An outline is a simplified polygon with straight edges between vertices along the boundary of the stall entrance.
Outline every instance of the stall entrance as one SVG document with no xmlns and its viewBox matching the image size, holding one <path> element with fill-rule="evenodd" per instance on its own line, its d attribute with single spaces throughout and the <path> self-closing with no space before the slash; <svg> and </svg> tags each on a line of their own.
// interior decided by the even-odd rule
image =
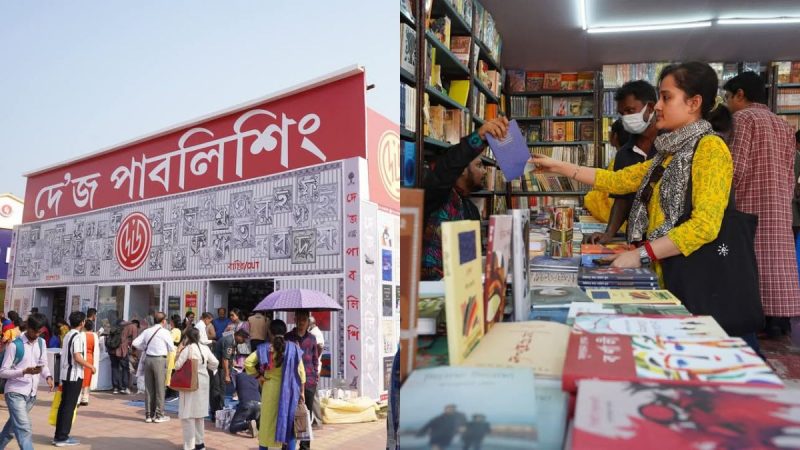
<svg viewBox="0 0 800 450">
<path fill-rule="evenodd" d="M 240 309 L 245 316 L 249 316 L 252 312 L 256 305 L 268 295 L 274 291 L 274 280 L 270 279 L 249 279 L 247 280 L 234 280 L 210 281 L 209 286 L 207 310 L 216 317 L 218 308 L 222 307 L 229 311 L 234 308 Z"/>
<path fill-rule="evenodd" d="M 56 288 L 37 288 L 34 297 L 33 307 L 38 308 L 38 312 L 44 314 L 52 325 L 56 320 L 60 318 L 66 319 L 66 311 L 67 287 L 58 287 Z M 20 315 L 28 313 L 20 311 Z"/>
</svg>

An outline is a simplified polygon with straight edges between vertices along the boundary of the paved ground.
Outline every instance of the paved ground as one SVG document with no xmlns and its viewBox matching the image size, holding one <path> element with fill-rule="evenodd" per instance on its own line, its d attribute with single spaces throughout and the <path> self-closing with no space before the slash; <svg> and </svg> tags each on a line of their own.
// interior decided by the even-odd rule
<svg viewBox="0 0 800 450">
<path fill-rule="evenodd" d="M 182 449 L 182 435 L 180 422 L 173 413 L 170 422 L 159 424 L 145 424 L 143 408 L 125 405 L 130 400 L 143 400 L 143 396 L 116 396 L 104 393 L 93 393 L 90 406 L 79 408 L 77 419 L 73 427 L 71 436 L 81 441 L 82 445 L 68 448 L 103 450 L 133 450 Z M 322 431 L 315 431 L 315 441 L 311 444 L 314 450 L 384 450 L 386 440 L 385 419 L 373 423 L 338 425 L 326 425 Z M 47 423 L 53 394 L 40 389 L 36 405 L 32 411 L 35 449 L 55 448 L 50 445 L 55 428 Z M 257 440 L 243 436 L 236 436 L 216 430 L 212 422 L 206 421 L 206 446 L 210 449 L 258 449 Z M 9 416 L 4 401 L 0 398 L 0 424 L 4 424 Z M 16 441 L 12 441 L 7 449 L 18 449 Z"/>
</svg>

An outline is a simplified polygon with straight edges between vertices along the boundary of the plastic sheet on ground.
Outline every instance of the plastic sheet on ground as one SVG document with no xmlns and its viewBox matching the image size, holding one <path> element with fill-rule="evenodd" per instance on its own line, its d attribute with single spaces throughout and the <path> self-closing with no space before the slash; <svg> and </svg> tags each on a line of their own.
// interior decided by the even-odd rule
<svg viewBox="0 0 800 450">
<path fill-rule="evenodd" d="M 360 397 L 347 400 L 342 400 L 327 398 L 321 399 L 323 422 L 327 424 L 342 424 L 371 422 L 377 420 L 376 409 L 376 404 L 374 400 L 366 397 Z"/>
</svg>

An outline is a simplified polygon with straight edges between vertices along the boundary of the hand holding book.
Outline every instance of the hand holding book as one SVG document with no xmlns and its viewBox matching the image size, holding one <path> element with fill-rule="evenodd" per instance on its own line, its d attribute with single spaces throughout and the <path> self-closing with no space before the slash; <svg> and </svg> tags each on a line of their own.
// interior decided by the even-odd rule
<svg viewBox="0 0 800 450">
<path fill-rule="evenodd" d="M 485 141 L 487 133 L 499 140 L 505 139 L 508 130 L 509 120 L 505 117 L 502 116 L 486 122 L 484 124 L 478 131 L 480 138 Z"/>
</svg>

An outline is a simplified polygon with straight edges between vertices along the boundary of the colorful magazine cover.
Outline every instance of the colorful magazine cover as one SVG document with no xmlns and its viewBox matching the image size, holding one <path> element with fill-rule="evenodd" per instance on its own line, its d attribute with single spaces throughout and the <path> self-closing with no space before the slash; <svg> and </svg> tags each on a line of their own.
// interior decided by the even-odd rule
<svg viewBox="0 0 800 450">
<path fill-rule="evenodd" d="M 403 450 L 413 450 L 479 448 L 499 450 L 512 450 L 526 448 L 536 448 L 538 437 L 535 377 L 530 369 L 510 368 L 487 368 L 439 367 L 414 371 L 401 388 L 399 438 Z"/>
<path fill-rule="evenodd" d="M 512 224 L 513 220 L 511 215 L 492 215 L 489 224 L 484 287 L 485 317 L 485 332 L 489 331 L 493 323 L 502 321 L 506 303 L 507 283 L 507 278 L 511 261 L 511 244 Z"/>
<path fill-rule="evenodd" d="M 785 390 L 732 386 L 692 385 L 671 385 L 656 383 L 615 382 L 595 380 L 587 380 L 581 383 L 577 399 L 572 450 L 702 449 L 715 450 L 800 448 L 800 391 L 792 389 Z"/>
</svg>

